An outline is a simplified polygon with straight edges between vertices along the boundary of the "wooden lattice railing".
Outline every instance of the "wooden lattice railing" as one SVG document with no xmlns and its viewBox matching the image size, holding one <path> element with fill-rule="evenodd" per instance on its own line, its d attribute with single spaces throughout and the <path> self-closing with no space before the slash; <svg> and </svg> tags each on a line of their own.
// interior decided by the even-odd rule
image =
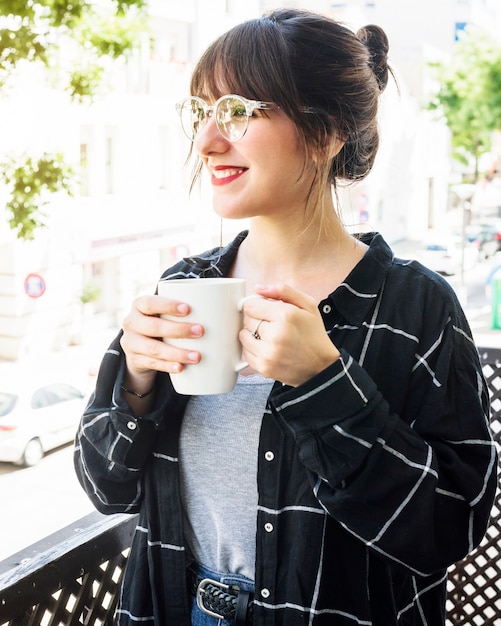
<svg viewBox="0 0 501 626">
<path fill-rule="evenodd" d="M 136 523 L 136 516 L 119 515 L 105 516 L 95 512 L 0 563 L 0 626 L 99 626 L 111 624 L 118 596 L 129 547 Z M 496 501 L 487 534 L 479 548 L 450 570 L 447 606 L 448 626 L 501 626 L 501 478 L 500 474 Z M 483 367 L 490 389 L 493 413 L 492 426 L 496 441 L 501 451 L 501 350 L 480 349 Z"/>
<path fill-rule="evenodd" d="M 449 623 L 453 626 L 501 626 L 501 470 L 498 476 L 498 489 L 489 527 L 485 537 L 480 546 L 465 559 L 451 568 L 448 585 L 448 611 Z M 492 428 L 499 452 L 501 453 L 501 349 L 487 349 L 481 348 L 480 352 L 484 373 L 490 390 L 492 413 Z"/>
<path fill-rule="evenodd" d="M 116 605 L 129 547 L 136 523 L 136 516 L 124 515 L 105 516 L 95 512 L 32 546 L 0 562 L 0 624 L 12 626 L 46 626 L 75 625 L 97 626 L 111 624 Z"/>
</svg>

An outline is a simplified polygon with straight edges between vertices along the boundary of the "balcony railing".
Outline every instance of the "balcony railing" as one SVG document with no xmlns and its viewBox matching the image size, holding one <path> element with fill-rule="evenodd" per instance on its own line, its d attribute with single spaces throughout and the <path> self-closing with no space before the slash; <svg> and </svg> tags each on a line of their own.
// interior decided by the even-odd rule
<svg viewBox="0 0 501 626">
<path fill-rule="evenodd" d="M 0 562 L 0 626 L 95 626 L 111 624 L 117 601 L 129 547 L 136 523 L 136 516 L 119 515 L 105 516 L 95 512 L 26 549 Z M 480 546 L 468 557 L 450 569 L 447 606 L 448 626 L 500 626 L 501 620 L 501 477 L 488 531 Z M 492 427 L 497 444 L 501 449 L 501 349 L 480 349 L 483 367 L 490 391 L 493 412 Z"/>
<path fill-rule="evenodd" d="M 44 626 L 77 625 L 96 626 L 110 624 L 117 602 L 128 551 L 136 523 L 136 516 L 124 515 L 105 516 L 95 512 L 24 550 L 0 562 L 0 624 L 12 626 Z"/>
</svg>

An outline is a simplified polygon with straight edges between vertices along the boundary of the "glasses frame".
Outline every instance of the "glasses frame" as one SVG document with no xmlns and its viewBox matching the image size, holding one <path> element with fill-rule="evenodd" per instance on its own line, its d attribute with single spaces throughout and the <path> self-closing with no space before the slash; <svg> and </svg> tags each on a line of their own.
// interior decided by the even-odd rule
<svg viewBox="0 0 501 626">
<path fill-rule="evenodd" d="M 176 110 L 179 115 L 183 132 L 192 143 L 200 132 L 204 128 L 211 116 L 215 117 L 216 125 L 220 134 L 228 141 L 235 142 L 243 138 L 247 131 L 250 119 L 256 109 L 261 110 L 272 110 L 280 108 L 275 103 L 254 100 L 250 100 L 242 96 L 234 94 L 222 95 L 211 107 L 201 98 L 197 96 L 190 96 L 185 98 L 176 104 Z M 229 98 L 235 98 L 239 100 L 244 104 L 245 110 L 245 125 L 241 134 L 235 139 L 230 138 L 218 122 L 217 115 L 214 116 L 220 104 Z M 199 103 L 204 113 L 203 119 L 199 126 L 198 133 L 193 133 L 193 127 L 189 133 L 183 124 L 182 117 L 183 109 L 186 102 L 195 101 Z"/>
</svg>

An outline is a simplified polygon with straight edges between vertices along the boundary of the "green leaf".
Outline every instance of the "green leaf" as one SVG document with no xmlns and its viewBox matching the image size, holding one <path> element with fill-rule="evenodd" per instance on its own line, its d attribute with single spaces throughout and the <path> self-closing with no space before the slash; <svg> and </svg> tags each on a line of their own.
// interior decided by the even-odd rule
<svg viewBox="0 0 501 626">
<path fill-rule="evenodd" d="M 438 83 L 438 88 L 425 107 L 435 112 L 444 119 L 451 132 L 455 158 L 461 162 L 468 161 L 468 154 L 475 163 L 475 179 L 478 175 L 478 161 L 481 155 L 491 150 L 493 132 L 501 129 L 501 44 L 482 33 L 474 31 L 466 33 L 456 44 L 450 61 L 440 63 L 434 62 L 429 64 Z"/>
<path fill-rule="evenodd" d="M 71 168 L 65 162 L 62 154 L 43 153 L 38 159 L 34 160 L 31 156 L 24 154 L 11 157 L 4 162 L 0 164 L 0 177 L 7 187 L 9 195 L 6 205 L 6 210 L 10 213 L 9 224 L 20 239 L 33 239 L 37 229 L 45 226 L 45 214 L 42 208 L 48 204 L 48 195 L 61 192 L 71 195 L 75 177 Z"/>
</svg>

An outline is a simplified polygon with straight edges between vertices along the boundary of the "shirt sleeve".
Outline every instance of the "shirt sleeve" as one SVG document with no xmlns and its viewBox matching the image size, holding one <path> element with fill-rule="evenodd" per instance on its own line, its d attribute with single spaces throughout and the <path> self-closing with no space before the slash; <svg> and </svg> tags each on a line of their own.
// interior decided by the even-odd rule
<svg viewBox="0 0 501 626">
<path fill-rule="evenodd" d="M 174 392 L 168 375 L 157 374 L 155 385 L 155 403 L 151 412 L 144 416 L 136 417 L 121 392 L 125 368 L 125 356 L 120 345 L 121 332 L 107 350 L 102 361 L 95 389 L 81 419 L 75 440 L 74 461 L 77 476 L 82 486 L 97 509 L 106 514 L 121 512 L 138 513 L 143 496 L 142 477 L 159 430 L 164 430 L 167 417 L 184 410 L 183 400 Z"/>
<path fill-rule="evenodd" d="M 424 362 L 409 368 L 407 406 L 413 406 L 412 416 L 395 414 L 370 375 L 343 349 L 339 360 L 311 380 L 297 388 L 283 387 L 274 390 L 271 397 L 272 412 L 293 432 L 298 448 L 299 458 L 306 468 L 318 501 L 331 516 L 379 556 L 422 576 L 449 566 L 474 549 L 485 533 L 495 492 L 497 460 L 489 425 L 489 399 L 477 351 L 469 335 L 467 321 L 448 318 L 437 332 L 439 340 Z"/>
</svg>

